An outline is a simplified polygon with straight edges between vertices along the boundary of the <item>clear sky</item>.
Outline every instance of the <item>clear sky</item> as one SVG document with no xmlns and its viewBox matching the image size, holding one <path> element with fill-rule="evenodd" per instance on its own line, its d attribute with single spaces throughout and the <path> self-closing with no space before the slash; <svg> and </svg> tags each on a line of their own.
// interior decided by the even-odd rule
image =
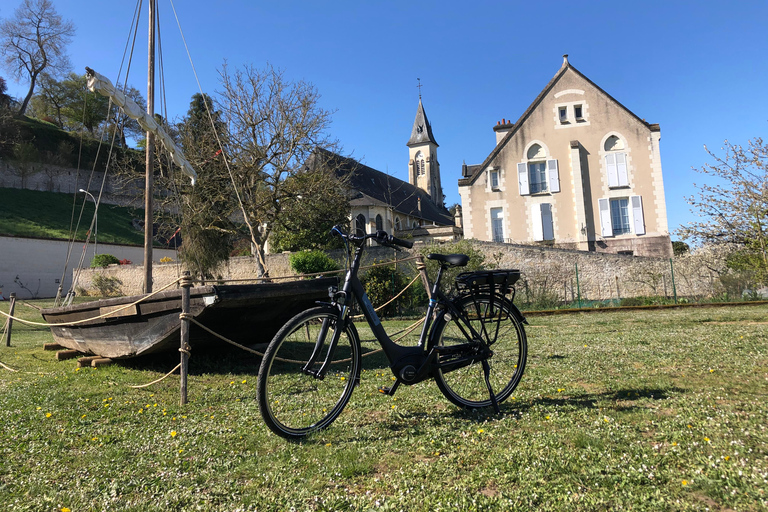
<svg viewBox="0 0 768 512">
<path fill-rule="evenodd" d="M 496 144 L 492 126 L 503 118 L 516 121 L 560 67 L 566 52 L 572 65 L 640 117 L 661 125 L 661 149 L 670 231 L 694 219 L 684 198 L 696 192 L 692 184 L 705 178 L 690 169 L 712 160 L 702 148 L 719 149 L 724 139 L 741 144 L 768 131 L 768 29 L 768 0 L 726 2 L 655 0 L 639 2 L 595 1 L 524 2 L 520 1 L 346 1 L 176 0 L 175 6 L 204 92 L 217 91 L 217 71 L 226 59 L 230 67 L 272 65 L 285 71 L 287 79 L 311 81 L 322 95 L 321 106 L 335 111 L 331 131 L 347 152 L 367 165 L 407 181 L 408 142 L 418 103 L 417 77 L 421 79 L 423 102 L 436 139 L 447 204 L 459 202 L 458 183 L 462 162 L 480 164 Z M 75 71 L 83 72 L 86 65 L 108 77 L 115 78 L 126 43 L 135 5 L 129 1 L 51 0 L 60 14 L 75 23 L 78 32 L 68 51 Z M 169 0 L 159 0 L 169 118 L 183 116 L 197 87 L 179 35 Z M 141 90 L 146 90 L 146 13 L 129 82 Z M 20 0 L 7 0 L 0 8 L 0 17 L 10 17 Z M 8 80 L 11 94 L 23 97 L 24 85 Z"/>
</svg>

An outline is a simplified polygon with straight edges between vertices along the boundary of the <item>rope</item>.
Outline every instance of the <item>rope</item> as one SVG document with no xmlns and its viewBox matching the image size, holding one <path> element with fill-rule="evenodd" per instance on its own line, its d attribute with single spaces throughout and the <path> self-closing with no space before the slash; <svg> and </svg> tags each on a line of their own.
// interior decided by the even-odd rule
<svg viewBox="0 0 768 512">
<path fill-rule="evenodd" d="M 396 295 L 391 299 L 379 307 L 373 310 L 377 312 L 381 310 L 387 306 L 398 298 L 420 278 L 420 275 L 418 275 Z M 353 317 L 353 320 L 356 320 L 364 318 L 364 315 L 360 314 Z"/>
<path fill-rule="evenodd" d="M 130 388 L 137 389 L 148 387 L 152 385 L 160 382 L 168 377 L 173 374 L 176 370 L 180 368 L 181 364 L 180 363 L 165 375 L 153 381 L 146 384 L 140 385 L 129 385 Z"/>
<path fill-rule="evenodd" d="M 9 367 L 8 366 L 1 362 L 0 363 L 0 367 L 2 367 L 7 370 L 15 373 L 16 372 L 20 371 Z"/>
</svg>

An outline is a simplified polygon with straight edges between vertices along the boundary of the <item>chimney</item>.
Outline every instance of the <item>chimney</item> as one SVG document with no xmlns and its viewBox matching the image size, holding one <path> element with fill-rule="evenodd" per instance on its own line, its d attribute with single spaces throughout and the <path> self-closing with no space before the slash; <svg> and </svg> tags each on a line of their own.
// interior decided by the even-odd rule
<svg viewBox="0 0 768 512">
<path fill-rule="evenodd" d="M 496 133 L 496 144 L 498 145 L 505 135 L 514 128 L 514 123 L 503 118 L 501 121 L 497 122 L 497 125 L 492 128 Z"/>
<path fill-rule="evenodd" d="M 462 208 L 461 205 L 456 205 L 454 217 L 454 222 L 456 227 L 463 230 Z"/>
<path fill-rule="evenodd" d="M 417 206 L 419 214 L 421 214 L 422 210 L 421 199 L 419 196 L 417 199 Z"/>
</svg>

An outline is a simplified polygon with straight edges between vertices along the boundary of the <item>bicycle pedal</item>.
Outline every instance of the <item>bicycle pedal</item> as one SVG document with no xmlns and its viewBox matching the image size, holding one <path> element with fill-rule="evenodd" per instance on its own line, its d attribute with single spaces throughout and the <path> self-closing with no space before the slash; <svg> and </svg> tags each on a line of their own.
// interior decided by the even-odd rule
<svg viewBox="0 0 768 512">
<path fill-rule="evenodd" d="M 400 384 L 400 380 L 398 379 L 392 387 L 384 386 L 379 387 L 378 389 L 380 393 L 390 396 L 393 396 L 395 393 Z"/>
</svg>

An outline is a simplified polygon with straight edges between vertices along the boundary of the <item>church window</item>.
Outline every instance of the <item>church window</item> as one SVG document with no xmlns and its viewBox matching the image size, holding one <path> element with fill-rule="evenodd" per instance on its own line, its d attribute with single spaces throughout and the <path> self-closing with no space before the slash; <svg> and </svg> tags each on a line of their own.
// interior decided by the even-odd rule
<svg viewBox="0 0 768 512">
<path fill-rule="evenodd" d="M 416 172 L 417 176 L 425 176 L 426 171 L 425 159 L 423 155 L 419 150 L 415 157 Z"/>
<path fill-rule="evenodd" d="M 356 218 L 355 225 L 355 232 L 356 236 L 364 236 L 366 233 L 366 219 L 363 214 L 359 214 Z"/>
<path fill-rule="evenodd" d="M 376 230 L 379 231 L 383 230 L 383 220 L 381 215 L 379 214 L 377 214 L 375 220 L 376 226 Z"/>
</svg>

